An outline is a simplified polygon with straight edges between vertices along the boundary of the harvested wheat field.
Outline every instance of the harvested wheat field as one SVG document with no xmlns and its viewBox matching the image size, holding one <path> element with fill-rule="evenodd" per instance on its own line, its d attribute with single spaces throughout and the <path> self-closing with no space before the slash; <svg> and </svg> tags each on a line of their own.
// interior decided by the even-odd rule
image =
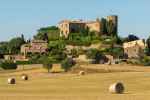
<svg viewBox="0 0 150 100">
<path fill-rule="evenodd" d="M 0 100 L 150 100 L 150 72 L 149 70 L 150 68 L 137 67 L 138 71 L 135 70 L 125 71 L 126 67 L 123 72 L 117 71 L 111 71 L 108 73 L 100 72 L 94 73 L 90 73 L 83 76 L 79 76 L 77 72 L 77 74 L 73 73 L 64 73 L 60 74 L 56 73 L 52 74 L 47 74 L 45 70 L 40 68 L 40 69 L 27 70 L 23 71 L 9 71 L 1 72 L 0 75 Z M 111 94 L 108 89 L 111 84 L 118 82 L 118 81 L 123 83 L 125 87 L 125 89 L 124 94 Z M 15 77 L 16 79 L 16 84 L 11 85 L 7 83 L 7 79 L 10 77 Z M 23 81 L 19 76 L 23 73 L 28 74 L 29 78 L 29 80 L 27 81 Z M 143 70 L 139 71 L 140 68 Z M 111 70 L 114 68 L 110 69 Z"/>
</svg>

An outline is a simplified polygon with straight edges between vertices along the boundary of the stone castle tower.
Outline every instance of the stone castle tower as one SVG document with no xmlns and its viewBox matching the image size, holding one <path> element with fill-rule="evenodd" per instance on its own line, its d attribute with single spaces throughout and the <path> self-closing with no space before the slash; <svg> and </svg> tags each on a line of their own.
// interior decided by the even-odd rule
<svg viewBox="0 0 150 100">
<path fill-rule="evenodd" d="M 110 15 L 112 16 L 107 16 L 106 21 L 107 19 L 107 22 L 113 21 L 112 22 L 114 25 L 114 29 L 117 34 L 118 32 L 118 16 L 114 15 Z"/>
</svg>

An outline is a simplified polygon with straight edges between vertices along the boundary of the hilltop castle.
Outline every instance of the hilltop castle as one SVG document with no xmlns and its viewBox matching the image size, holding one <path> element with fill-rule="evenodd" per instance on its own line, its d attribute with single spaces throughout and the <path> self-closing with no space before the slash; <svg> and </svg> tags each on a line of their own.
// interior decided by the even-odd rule
<svg viewBox="0 0 150 100">
<path fill-rule="evenodd" d="M 107 29 L 107 27 L 106 27 L 109 22 L 112 22 L 113 26 L 114 30 L 113 28 L 114 32 L 116 32 L 117 34 L 118 28 L 118 16 L 114 15 L 110 16 L 105 17 L 107 18 L 102 18 L 101 21 L 98 17 L 95 21 L 91 21 L 75 20 L 64 20 L 60 22 L 59 21 L 58 27 L 60 30 L 60 36 L 65 36 L 67 38 L 70 32 L 71 33 L 78 33 L 82 31 L 80 30 L 84 30 L 88 28 L 90 32 L 95 32 L 99 35 L 105 34 L 106 35 L 108 34 Z"/>
</svg>

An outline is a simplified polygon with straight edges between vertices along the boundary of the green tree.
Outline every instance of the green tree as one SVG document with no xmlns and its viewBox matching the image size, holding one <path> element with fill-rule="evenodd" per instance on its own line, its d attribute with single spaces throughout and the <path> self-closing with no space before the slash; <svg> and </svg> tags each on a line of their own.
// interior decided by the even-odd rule
<svg viewBox="0 0 150 100">
<path fill-rule="evenodd" d="M 46 33 L 45 32 L 42 40 L 43 40 L 48 42 L 49 38 L 48 39 L 48 34 Z"/>
<path fill-rule="evenodd" d="M 85 36 L 81 33 L 70 33 L 68 39 L 67 41 L 66 39 L 67 43 L 67 44 L 71 45 L 84 46 L 82 45 L 87 46 L 91 45 L 91 36 L 89 35 L 90 36 L 86 35 L 88 36 L 85 35 Z"/>
<path fill-rule="evenodd" d="M 62 60 L 61 66 L 65 71 L 66 72 L 72 68 L 76 63 L 75 62 L 72 58 L 66 58 L 63 62 Z"/>
<path fill-rule="evenodd" d="M 146 41 L 147 47 L 150 48 L 150 36 Z"/>
<path fill-rule="evenodd" d="M 58 27 L 54 26 L 50 26 L 48 27 L 44 27 L 39 29 L 38 31 L 39 33 L 43 33 L 44 32 L 45 33 L 50 30 L 58 30 Z"/>
<path fill-rule="evenodd" d="M 147 48 L 145 50 L 146 55 L 150 56 L 150 37 L 146 40 Z"/>
<path fill-rule="evenodd" d="M 142 64 L 145 66 L 150 66 L 150 57 L 149 56 L 145 56 L 141 59 L 140 59 Z"/>
<path fill-rule="evenodd" d="M 14 54 L 16 54 L 20 52 L 20 49 L 21 45 L 25 43 L 25 40 L 24 39 L 20 37 L 16 37 L 16 38 L 11 39 L 8 44 L 9 53 Z"/>
<path fill-rule="evenodd" d="M 91 59 L 95 62 L 91 62 L 97 64 L 106 62 L 108 60 L 99 50 L 95 49 L 91 49 L 87 51 L 86 54 L 86 55 L 88 59 Z"/>
<path fill-rule="evenodd" d="M 54 60 L 55 58 L 55 61 L 59 62 L 65 59 L 67 55 L 66 56 L 65 49 L 66 49 L 65 46 L 65 42 L 62 40 L 58 40 L 56 41 L 50 41 L 48 46 L 49 56 L 53 58 Z"/>
<path fill-rule="evenodd" d="M 45 41 L 50 40 L 59 40 L 59 33 L 60 33 L 58 28 L 55 26 L 52 26 L 48 27 L 44 27 L 39 29 L 37 33 L 34 37 L 36 39 L 47 40 Z"/>
<path fill-rule="evenodd" d="M 9 52 L 8 46 L 8 42 L 1 42 L 0 45 L 0 54 L 2 55 L 10 53 Z"/>
<path fill-rule="evenodd" d="M 48 73 L 49 73 L 53 66 L 51 60 L 47 57 L 46 57 L 42 60 L 44 60 L 43 63 L 43 67 L 47 69 Z"/>
<path fill-rule="evenodd" d="M 84 28 L 86 29 L 81 29 L 79 33 L 80 35 L 84 36 L 88 36 L 89 32 L 90 32 L 88 27 Z"/>
<path fill-rule="evenodd" d="M 75 49 L 71 49 L 71 54 L 73 58 L 75 58 L 79 56 L 79 54 L 77 50 Z"/>
<path fill-rule="evenodd" d="M 129 42 L 137 40 L 139 40 L 139 37 L 135 35 L 131 34 L 129 34 L 128 37 L 125 38 L 123 42 Z"/>
<path fill-rule="evenodd" d="M 21 38 L 23 42 L 24 41 L 25 43 L 25 39 L 23 34 L 21 34 Z"/>
<path fill-rule="evenodd" d="M 107 22 L 105 18 L 103 18 L 101 19 L 102 27 L 102 33 L 105 33 L 103 34 L 107 33 L 106 22 Z"/>
<path fill-rule="evenodd" d="M 116 44 L 122 45 L 123 43 L 123 38 L 119 36 L 114 37 L 116 38 Z"/>
<path fill-rule="evenodd" d="M 110 53 L 113 57 L 118 58 L 123 57 L 124 53 L 123 48 L 117 47 L 112 48 L 108 49 L 110 50 Z"/>
</svg>

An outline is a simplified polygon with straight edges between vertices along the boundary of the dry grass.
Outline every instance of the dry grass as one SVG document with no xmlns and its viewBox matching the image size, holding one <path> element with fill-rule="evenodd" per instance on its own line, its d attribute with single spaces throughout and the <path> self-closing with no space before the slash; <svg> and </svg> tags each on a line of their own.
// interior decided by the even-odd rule
<svg viewBox="0 0 150 100">
<path fill-rule="evenodd" d="M 38 69 L 22 71 L 0 73 L 0 100 L 149 100 L 150 98 L 150 71 L 146 71 L 148 70 L 142 68 L 144 72 L 122 72 L 102 73 L 88 74 L 84 76 L 79 76 L 75 74 L 48 74 L 46 73 L 47 71 L 43 69 Z M 119 81 L 123 82 L 126 88 L 125 93 L 126 94 L 109 94 L 108 89 L 109 85 Z M 16 85 L 8 85 L 7 82 L 7 78 L 13 76 L 15 76 L 17 81 Z M 29 81 L 23 82 L 20 78 L 21 73 L 25 73 L 29 75 L 30 77 Z M 139 67 L 136 68 L 139 70 Z"/>
<path fill-rule="evenodd" d="M 51 70 L 52 73 L 57 73 L 64 72 L 64 69 L 62 69 L 60 64 L 53 64 L 53 66 Z"/>
</svg>

